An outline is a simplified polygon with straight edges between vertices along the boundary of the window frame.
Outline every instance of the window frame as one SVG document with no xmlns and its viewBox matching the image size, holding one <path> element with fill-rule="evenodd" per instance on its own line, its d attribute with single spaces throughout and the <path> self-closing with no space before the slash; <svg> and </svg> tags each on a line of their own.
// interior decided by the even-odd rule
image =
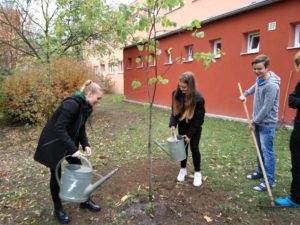
<svg viewBox="0 0 300 225">
<path fill-rule="evenodd" d="M 151 67 L 156 66 L 156 58 L 154 54 L 150 54 L 150 55 L 152 59 L 152 60 L 153 61 L 149 62 L 149 66 Z"/>
<path fill-rule="evenodd" d="M 248 33 L 247 36 L 247 53 L 258 53 L 260 49 L 260 32 L 251 32 L 253 33 Z M 257 38 L 258 36 L 259 40 L 257 47 L 255 48 L 252 47 L 253 43 L 253 39 L 256 38 Z"/>
<path fill-rule="evenodd" d="M 165 64 L 172 64 L 173 63 L 172 58 L 172 48 L 168 48 L 170 49 L 165 50 Z"/>
<path fill-rule="evenodd" d="M 122 60 L 120 61 L 119 62 L 119 73 L 124 73 L 124 64 Z"/>
<path fill-rule="evenodd" d="M 116 73 L 116 69 L 114 64 L 113 63 L 109 63 L 109 70 L 110 74 L 115 74 Z"/>
<path fill-rule="evenodd" d="M 130 56 L 127 60 L 127 69 L 132 69 L 132 59 Z"/>
<path fill-rule="evenodd" d="M 194 53 L 193 49 L 193 45 L 191 44 L 192 45 L 188 45 L 184 46 L 185 52 L 185 57 L 183 59 L 184 62 L 192 62 L 193 60 Z"/>
<path fill-rule="evenodd" d="M 220 54 L 215 54 L 217 53 L 217 49 L 221 50 L 222 48 L 222 43 L 221 39 L 216 39 L 218 40 L 214 40 L 213 43 L 213 52 L 215 56 L 213 57 L 216 58 L 221 58 L 221 54 L 219 53 Z M 217 48 L 217 45 L 220 44 L 220 48 Z"/>
<path fill-rule="evenodd" d="M 295 25 L 294 34 L 294 47 L 300 47 L 300 23 Z"/>
<path fill-rule="evenodd" d="M 135 59 L 139 58 L 141 60 L 138 62 L 136 62 L 136 68 L 143 68 L 144 66 L 144 64 L 142 56 L 139 56 Z"/>
<path fill-rule="evenodd" d="M 99 66 L 97 65 L 94 66 L 94 71 L 96 77 L 97 75 L 97 78 L 100 74 Z"/>
</svg>

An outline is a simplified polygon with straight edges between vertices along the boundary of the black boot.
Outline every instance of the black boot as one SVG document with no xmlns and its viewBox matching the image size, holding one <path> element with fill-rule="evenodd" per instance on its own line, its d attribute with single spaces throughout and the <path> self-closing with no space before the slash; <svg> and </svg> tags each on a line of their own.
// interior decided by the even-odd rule
<svg viewBox="0 0 300 225">
<path fill-rule="evenodd" d="M 94 212 L 99 212 L 101 210 L 101 206 L 97 204 L 90 199 L 89 198 L 86 202 L 80 203 L 80 208 L 87 208 L 89 211 Z"/>
<path fill-rule="evenodd" d="M 60 209 L 62 210 L 55 210 L 54 213 L 55 218 L 62 224 L 68 224 L 70 222 L 70 218 L 69 217 L 64 210 Z"/>
</svg>

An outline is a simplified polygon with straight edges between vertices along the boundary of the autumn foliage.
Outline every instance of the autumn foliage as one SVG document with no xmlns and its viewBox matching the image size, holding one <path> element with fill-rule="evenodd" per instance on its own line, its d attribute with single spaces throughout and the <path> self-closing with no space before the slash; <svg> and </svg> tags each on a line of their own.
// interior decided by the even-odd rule
<svg viewBox="0 0 300 225">
<path fill-rule="evenodd" d="M 1 95 L 0 104 L 1 110 L 8 119 L 13 123 L 18 122 L 32 124 L 42 123 L 46 121 L 60 103 L 62 99 L 80 89 L 85 80 L 90 79 L 98 82 L 92 70 L 82 62 L 71 58 L 64 58 L 56 60 L 49 64 L 44 64 L 17 71 L 15 74 L 5 79 L 1 85 Z"/>
</svg>

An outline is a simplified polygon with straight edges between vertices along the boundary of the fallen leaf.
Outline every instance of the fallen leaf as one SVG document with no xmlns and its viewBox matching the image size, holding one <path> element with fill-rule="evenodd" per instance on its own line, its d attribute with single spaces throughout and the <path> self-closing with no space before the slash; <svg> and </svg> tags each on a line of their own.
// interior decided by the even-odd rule
<svg viewBox="0 0 300 225">
<path fill-rule="evenodd" d="M 121 199 L 122 202 L 124 202 L 130 197 L 128 195 L 124 195 Z"/>
<path fill-rule="evenodd" d="M 207 222 L 212 222 L 213 221 L 211 217 L 205 215 L 204 218 Z"/>
</svg>

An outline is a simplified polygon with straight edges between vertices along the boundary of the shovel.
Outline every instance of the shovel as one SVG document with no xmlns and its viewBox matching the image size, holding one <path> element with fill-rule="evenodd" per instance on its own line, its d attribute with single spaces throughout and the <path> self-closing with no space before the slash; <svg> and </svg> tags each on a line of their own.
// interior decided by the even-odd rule
<svg viewBox="0 0 300 225">
<path fill-rule="evenodd" d="M 275 206 L 275 205 L 272 193 L 270 187 L 268 179 L 266 175 L 265 169 L 264 166 L 260 152 L 257 142 L 255 134 L 253 130 L 251 130 L 251 134 L 252 134 L 253 141 L 255 145 L 256 150 L 259 161 L 262 171 L 265 182 L 266 183 L 267 191 L 271 201 L 271 205 L 272 207 Z M 245 100 L 243 103 L 244 108 L 248 121 L 248 122 L 251 127 L 251 122 L 248 111 L 247 106 Z M 243 92 L 240 83 L 238 83 L 239 91 L 240 89 L 240 93 L 242 96 Z"/>
</svg>

